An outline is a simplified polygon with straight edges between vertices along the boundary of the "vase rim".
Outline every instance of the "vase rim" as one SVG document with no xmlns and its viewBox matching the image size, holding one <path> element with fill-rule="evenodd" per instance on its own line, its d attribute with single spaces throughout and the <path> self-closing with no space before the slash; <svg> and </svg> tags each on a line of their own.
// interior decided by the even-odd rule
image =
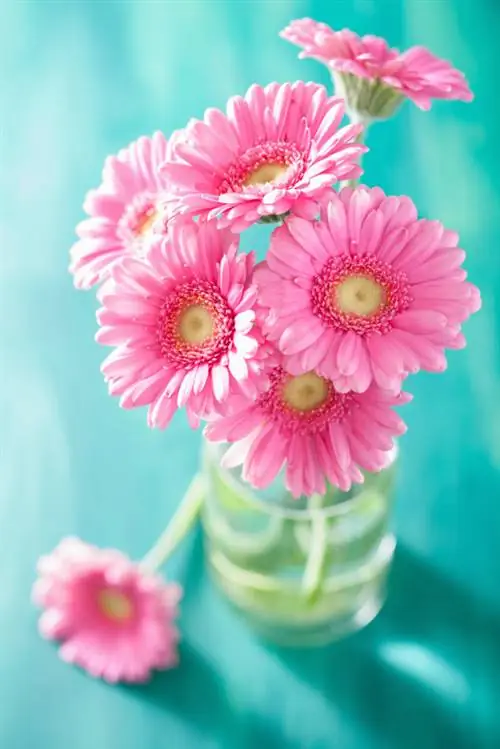
<svg viewBox="0 0 500 749">
<path fill-rule="evenodd" d="M 246 482 L 233 471 L 225 468 L 220 465 L 221 450 L 227 447 L 227 443 L 214 443 L 204 439 L 204 456 L 212 465 L 215 463 L 219 472 L 229 486 L 237 489 L 239 495 L 245 499 L 252 508 L 266 514 L 297 520 L 303 519 L 313 513 L 319 514 L 323 517 L 332 517 L 345 515 L 356 509 L 371 493 L 377 491 L 373 488 L 368 488 L 359 483 L 359 492 L 348 498 L 334 503 L 322 506 L 314 506 L 310 504 L 300 507 L 295 507 L 271 502 L 259 497 L 257 493 L 259 491 Z M 397 459 L 399 452 L 398 444 L 394 443 L 393 447 L 388 453 L 387 463 L 378 473 L 385 471 L 393 466 Z M 293 500 L 300 504 L 303 499 Z"/>
</svg>

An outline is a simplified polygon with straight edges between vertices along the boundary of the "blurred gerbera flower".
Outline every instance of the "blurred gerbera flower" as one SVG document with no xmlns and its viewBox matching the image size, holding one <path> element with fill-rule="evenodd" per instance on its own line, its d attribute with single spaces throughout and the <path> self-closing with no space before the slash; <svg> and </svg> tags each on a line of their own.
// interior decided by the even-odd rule
<svg viewBox="0 0 500 749">
<path fill-rule="evenodd" d="M 126 255 L 142 257 L 147 250 L 148 241 L 155 230 L 163 230 L 163 215 L 162 198 L 166 185 L 164 178 L 159 174 L 158 167 L 165 160 L 167 153 L 167 140 L 161 132 L 156 132 L 152 138 L 142 137 L 114 156 L 107 157 L 104 167 L 101 186 L 88 192 L 83 209 L 90 216 L 77 226 L 78 241 L 72 246 L 70 269 L 77 287 L 87 289 L 100 282 L 109 275 L 109 270 L 116 261 Z"/>
<path fill-rule="evenodd" d="M 96 548 L 76 538 L 67 538 L 62 541 L 50 555 L 41 557 L 38 564 L 39 577 L 34 585 L 33 596 L 36 603 L 44 609 L 39 624 L 41 634 L 46 638 L 61 641 L 60 654 L 64 660 L 76 664 L 94 676 L 110 682 L 145 682 L 153 669 L 163 670 L 174 666 L 178 663 L 177 650 L 178 633 L 173 623 L 181 593 L 179 586 L 169 583 L 142 569 L 117 550 Z"/>
<path fill-rule="evenodd" d="M 244 97 L 235 96 L 228 101 L 226 114 L 216 109 L 208 109 L 202 121 L 192 120 L 176 138 L 161 172 L 171 188 L 172 212 L 219 218 L 219 226 L 230 226 L 233 231 L 240 232 L 258 220 L 284 214 L 291 210 L 300 215 L 314 216 L 317 209 L 316 199 L 330 186 L 338 180 L 356 178 L 362 172 L 355 160 L 367 149 L 355 141 L 362 128 L 351 125 L 338 130 L 344 111 L 342 99 L 329 97 L 324 87 L 311 83 L 296 82 L 281 85 L 273 83 L 264 88 L 252 85 Z"/>
<path fill-rule="evenodd" d="M 412 47 L 402 54 L 396 49 L 391 49 L 383 38 L 370 35 L 361 37 L 347 28 L 336 32 L 327 25 L 308 18 L 293 21 L 280 33 L 283 38 L 303 48 L 300 57 L 312 57 L 324 63 L 334 74 L 335 81 L 339 88 L 338 93 L 346 98 L 348 108 L 355 111 L 363 117 L 382 118 L 389 116 L 405 97 L 410 99 L 420 108 L 426 110 L 430 108 L 432 99 L 455 99 L 471 101 L 473 96 L 462 73 L 423 47 Z"/>
<path fill-rule="evenodd" d="M 222 461 L 226 467 L 243 466 L 243 478 L 257 488 L 267 487 L 285 466 L 285 485 L 294 497 L 324 494 L 326 489 L 325 479 L 346 492 L 353 482 L 361 483 L 364 477 L 358 468 L 375 471 L 387 465 L 388 453 L 393 447 L 393 437 L 406 431 L 405 425 L 391 407 L 405 403 L 411 398 L 408 394 L 392 395 L 373 384 L 365 393 L 339 393 L 329 379 L 312 370 L 297 376 L 289 375 L 280 364 L 271 371 L 268 389 L 256 399 L 252 399 L 236 396 L 229 401 L 226 415 L 208 424 L 204 433 L 210 441 L 235 443 L 226 451 Z"/>
<path fill-rule="evenodd" d="M 397 390 L 406 375 L 422 369 L 439 373 L 446 368 L 445 348 L 459 348 L 466 345 L 459 324 L 480 307 L 480 296 L 476 287 L 465 281 L 466 273 L 461 267 L 466 253 L 457 248 L 458 236 L 435 221 L 418 220 L 415 205 L 406 197 L 386 197 L 380 188 L 345 188 L 338 194 L 332 190 L 323 207 L 321 221 L 310 222 L 293 216 L 273 233 L 266 263 L 256 273 L 260 301 L 268 314 L 268 333 L 287 357 L 287 368 L 294 374 L 314 369 L 334 381 L 337 390 L 363 392 L 374 379 L 381 387 Z"/>
<path fill-rule="evenodd" d="M 237 254 L 238 241 L 229 230 L 218 230 L 214 223 L 190 222 L 180 224 L 173 222 L 169 237 L 156 237 L 151 246 L 147 263 L 129 257 L 113 269 L 111 282 L 100 296 L 103 307 L 97 312 L 100 327 L 95 339 L 100 343 L 117 347 L 101 366 L 110 387 L 110 394 L 121 395 L 121 407 L 128 408 L 149 405 L 148 425 L 164 428 L 170 421 L 176 409 L 185 406 L 192 426 L 197 426 L 200 418 L 216 410 L 232 390 L 252 389 L 260 378 L 262 352 L 259 348 L 259 332 L 254 323 L 257 289 L 252 283 L 253 255 Z"/>
</svg>

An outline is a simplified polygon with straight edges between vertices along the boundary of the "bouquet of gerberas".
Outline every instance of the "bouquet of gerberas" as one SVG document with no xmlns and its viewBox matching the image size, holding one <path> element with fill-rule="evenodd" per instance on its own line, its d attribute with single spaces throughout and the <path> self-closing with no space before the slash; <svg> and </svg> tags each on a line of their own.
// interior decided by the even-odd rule
<svg viewBox="0 0 500 749">
<path fill-rule="evenodd" d="M 401 387 L 407 376 L 422 370 L 441 373 L 446 367 L 445 350 L 465 346 L 461 325 L 481 305 L 478 290 L 467 281 L 457 234 L 435 221 L 421 219 L 410 197 L 385 195 L 381 188 L 358 185 L 364 133 L 371 122 L 391 116 L 407 97 L 426 110 L 433 98 L 471 100 L 463 75 L 421 47 L 400 54 L 377 37 L 362 37 L 305 19 L 293 22 L 281 35 L 330 67 L 340 96 L 332 96 L 319 84 L 301 82 L 251 86 L 244 96 L 231 97 L 224 112 L 212 108 L 167 140 L 161 133 L 139 139 L 106 161 L 101 185 L 89 193 L 83 206 L 89 217 L 77 226 L 78 241 L 71 250 L 71 269 L 77 288 L 99 287 L 98 342 L 113 349 L 101 367 L 111 395 L 119 396 L 122 408 L 146 407 L 149 427 L 166 428 L 176 410 L 184 407 L 193 429 L 204 421 L 207 440 L 231 444 L 222 457 L 226 466 L 242 466 L 243 481 L 262 489 L 282 475 L 286 491 L 295 498 L 323 495 L 334 486 L 343 492 L 386 465 L 394 440 L 406 427 L 393 408 L 410 400 Z M 40 628 L 45 636 L 63 641 L 61 656 L 110 681 L 144 681 L 152 669 L 168 668 L 176 662 L 176 632 L 172 623 L 180 591 L 154 574 L 196 518 L 205 489 L 197 478 L 161 540 L 139 565 L 114 550 L 99 550 L 76 539 L 67 539 L 49 556 L 42 559 L 34 596 L 43 609 Z M 253 254 L 239 252 L 239 234 L 256 222 L 275 223 L 265 261 L 256 265 Z M 351 122 L 341 127 L 345 111 Z"/>
</svg>

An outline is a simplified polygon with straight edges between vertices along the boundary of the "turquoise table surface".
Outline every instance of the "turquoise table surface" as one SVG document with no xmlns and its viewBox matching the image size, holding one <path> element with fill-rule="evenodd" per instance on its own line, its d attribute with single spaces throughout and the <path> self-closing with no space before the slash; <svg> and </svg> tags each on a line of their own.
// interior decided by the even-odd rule
<svg viewBox="0 0 500 749">
<path fill-rule="evenodd" d="M 60 0 L 20 0 L 0 5 L 0 210 L 1 214 L 0 319 L 0 748 L 7 749 L 500 749 L 500 739 L 500 197 L 498 176 L 500 117 L 498 90 L 500 7 L 498 0 L 227 0 Z M 395 193 L 409 193 L 426 217 L 438 218 L 461 233 L 471 279 L 482 287 L 484 308 L 467 326 L 468 348 L 449 355 L 449 369 L 443 376 L 419 375 L 410 382 L 416 400 L 405 410 L 410 432 L 402 440 L 396 518 L 399 545 L 386 608 L 365 631 L 323 650 L 287 651 L 259 642 L 212 588 L 203 565 L 201 532 L 194 532 L 167 566 L 166 573 L 183 584 L 181 666 L 141 688 L 109 687 L 60 662 L 54 648 L 36 635 L 37 614 L 29 600 L 36 559 L 70 532 L 96 544 L 116 546 L 139 558 L 163 528 L 197 467 L 200 434 L 190 431 L 181 413 L 167 433 L 147 430 L 144 411 L 124 412 L 107 393 L 98 367 L 106 351 L 95 344 L 95 295 L 75 292 L 66 269 L 84 192 L 98 182 L 103 158 L 142 134 L 161 128 L 167 133 L 256 82 L 313 79 L 330 86 L 326 69 L 313 61 L 299 62 L 296 49 L 277 37 L 289 19 L 309 15 L 340 27 L 386 36 L 395 47 L 422 43 L 466 71 L 477 97 L 473 104 L 437 103 L 429 114 L 407 104 L 397 118 L 370 131 L 365 179 Z M 253 229 L 244 243 L 263 247 L 265 230 Z"/>
</svg>

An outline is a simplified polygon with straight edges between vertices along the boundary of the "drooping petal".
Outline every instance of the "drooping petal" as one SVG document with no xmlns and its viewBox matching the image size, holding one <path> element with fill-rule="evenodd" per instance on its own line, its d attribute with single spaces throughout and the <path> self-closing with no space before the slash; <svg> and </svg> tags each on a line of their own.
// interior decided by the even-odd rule
<svg viewBox="0 0 500 749">
<path fill-rule="evenodd" d="M 359 36 L 347 28 L 336 32 L 327 25 L 307 18 L 292 21 L 280 34 L 285 39 L 302 48 L 299 57 L 311 57 L 325 64 L 336 76 L 336 88 L 340 87 L 350 111 L 358 112 L 359 117 L 386 118 L 393 115 L 404 95 L 422 109 L 430 109 L 432 99 L 456 99 L 468 102 L 472 100 L 473 96 L 462 73 L 423 47 L 412 47 L 402 54 L 398 50 L 390 48 L 384 39 L 373 35 Z M 373 90 L 381 92 L 386 96 L 372 96 Z"/>
</svg>

